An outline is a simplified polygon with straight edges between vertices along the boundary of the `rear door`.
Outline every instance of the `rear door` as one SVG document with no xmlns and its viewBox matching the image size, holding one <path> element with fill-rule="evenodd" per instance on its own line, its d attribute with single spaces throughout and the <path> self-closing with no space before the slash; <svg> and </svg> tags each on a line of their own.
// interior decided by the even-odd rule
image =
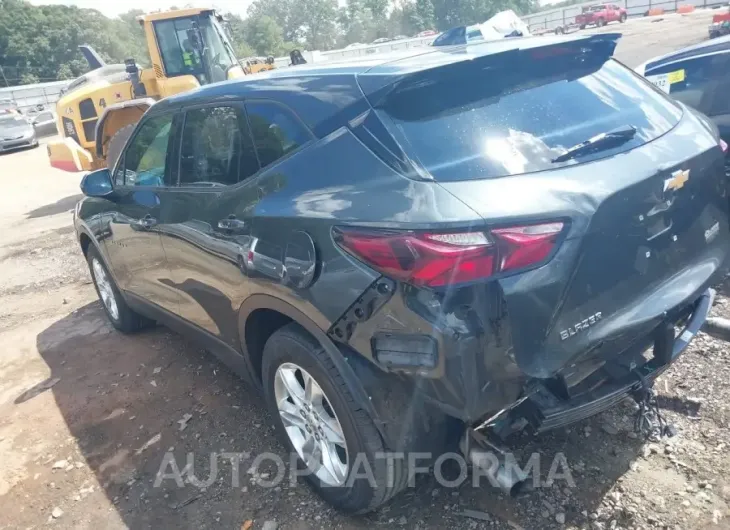
<svg viewBox="0 0 730 530">
<path fill-rule="evenodd" d="M 104 242 L 120 288 L 160 307 L 169 311 L 177 311 L 178 293 L 169 285 L 170 273 L 160 239 L 161 218 L 174 172 L 173 155 L 177 117 L 173 112 L 149 116 L 136 129 L 133 136 L 127 144 L 114 171 L 115 192 L 114 211 L 108 214 L 110 235 Z"/>
<path fill-rule="evenodd" d="M 181 136 L 179 168 L 179 181 L 166 208 L 162 211 L 163 231 L 163 245 L 171 270 L 173 287 L 180 297 L 179 316 L 231 345 L 237 346 L 237 312 L 247 292 L 246 260 L 251 246 L 251 214 L 259 195 L 253 175 L 259 170 L 259 164 L 252 143 L 242 103 L 235 102 L 186 109 Z"/>
<path fill-rule="evenodd" d="M 273 101 L 260 100 L 246 102 L 246 109 L 254 142 L 262 168 L 257 184 L 262 197 L 274 193 L 286 184 L 285 171 L 280 171 L 281 165 L 300 149 L 314 139 L 311 133 L 291 109 Z M 289 217 L 281 218 L 277 217 L 275 212 L 263 212 L 262 218 L 254 219 L 254 238 L 249 260 L 249 273 L 252 279 L 267 286 L 273 282 L 277 284 L 296 275 L 294 268 L 286 269 L 285 260 L 292 233 L 298 230 L 305 230 L 305 226 L 294 226 Z M 309 197 L 302 197 L 297 207 L 305 212 Z M 306 262 L 295 267 L 300 270 L 315 266 L 314 263 Z M 308 249 L 304 248 L 304 255 Z"/>
</svg>

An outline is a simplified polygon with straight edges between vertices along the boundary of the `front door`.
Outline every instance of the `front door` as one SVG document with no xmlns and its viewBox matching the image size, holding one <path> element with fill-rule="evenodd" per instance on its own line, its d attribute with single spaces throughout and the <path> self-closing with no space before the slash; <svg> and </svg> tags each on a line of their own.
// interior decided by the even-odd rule
<svg viewBox="0 0 730 530">
<path fill-rule="evenodd" d="M 167 147 L 173 147 L 174 113 L 148 117 L 137 129 L 126 147 L 114 172 L 115 192 L 115 207 L 109 214 L 108 226 L 110 234 L 105 243 L 111 266 L 121 289 L 167 310 L 177 312 L 178 306 L 178 296 L 174 288 L 170 286 L 170 274 L 160 238 L 160 216 L 169 197 L 168 184 L 171 178 L 173 153 Z"/>
<path fill-rule="evenodd" d="M 248 179 L 259 169 L 242 106 L 228 103 L 224 106 L 208 106 L 186 110 L 180 147 L 180 172 L 178 185 L 162 212 L 162 241 L 172 275 L 172 284 L 179 295 L 179 313 L 183 318 L 237 348 L 237 319 L 238 309 L 248 293 L 246 261 L 251 247 L 250 216 L 259 196 L 254 179 Z"/>
</svg>

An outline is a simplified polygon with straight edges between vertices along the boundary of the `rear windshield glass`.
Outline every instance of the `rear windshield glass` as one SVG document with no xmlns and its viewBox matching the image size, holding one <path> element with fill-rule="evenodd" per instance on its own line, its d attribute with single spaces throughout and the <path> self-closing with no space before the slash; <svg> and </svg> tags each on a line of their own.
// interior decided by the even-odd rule
<svg viewBox="0 0 730 530">
<path fill-rule="evenodd" d="M 566 69 L 564 63 L 551 67 L 546 60 L 532 61 L 531 66 L 506 69 L 500 74 L 493 70 L 475 69 L 460 76 L 447 75 L 429 84 L 403 90 L 391 96 L 380 112 L 383 120 L 410 157 L 415 159 L 438 180 L 451 181 L 508 176 L 533 172 L 586 162 L 635 148 L 660 136 L 675 126 L 681 116 L 681 109 L 624 66 L 612 60 L 577 69 L 572 66 Z M 631 140 L 617 147 L 562 162 L 551 162 L 572 147 L 599 134 L 628 126 L 634 127 L 637 133 Z"/>
</svg>

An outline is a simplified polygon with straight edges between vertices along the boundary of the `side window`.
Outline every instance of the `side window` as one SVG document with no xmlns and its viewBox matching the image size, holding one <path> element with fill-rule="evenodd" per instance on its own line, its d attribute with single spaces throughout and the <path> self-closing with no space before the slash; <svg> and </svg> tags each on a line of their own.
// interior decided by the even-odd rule
<svg viewBox="0 0 730 530">
<path fill-rule="evenodd" d="M 473 28 L 468 30 L 466 39 L 468 44 L 469 43 L 484 40 L 484 36 L 479 28 Z"/>
<path fill-rule="evenodd" d="M 298 148 L 310 140 L 311 136 L 309 132 L 289 110 L 277 104 L 260 102 L 246 104 L 249 121 L 254 142 L 261 166 L 265 167 Z"/>
<path fill-rule="evenodd" d="M 209 107 L 187 111 L 182 138 L 180 169 L 180 185 L 233 185 L 258 171 L 259 167 L 248 128 L 242 112 L 233 107 Z"/>
<path fill-rule="evenodd" d="M 167 151 L 173 119 L 173 114 L 168 114 L 146 120 L 139 128 L 125 151 L 124 160 L 118 165 L 115 180 L 116 185 L 137 186 L 164 186 Z"/>
<path fill-rule="evenodd" d="M 730 86 L 730 53 L 722 53 L 690 59 L 662 66 L 646 72 L 646 76 L 655 83 L 664 82 L 670 96 L 710 116 L 730 113 L 730 100 L 727 96 L 727 91 Z"/>
<path fill-rule="evenodd" d="M 188 38 L 188 32 L 193 28 L 191 19 L 179 19 L 154 22 L 154 25 L 166 73 L 168 77 L 190 74 L 200 77 L 203 72 L 201 60 L 198 53 L 194 48 Z"/>
</svg>

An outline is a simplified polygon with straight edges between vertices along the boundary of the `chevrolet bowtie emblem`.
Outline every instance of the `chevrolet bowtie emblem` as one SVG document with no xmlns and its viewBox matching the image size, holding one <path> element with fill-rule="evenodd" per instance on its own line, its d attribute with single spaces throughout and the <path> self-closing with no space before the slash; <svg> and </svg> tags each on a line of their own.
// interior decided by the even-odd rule
<svg viewBox="0 0 730 530">
<path fill-rule="evenodd" d="M 676 191 L 683 187 L 686 182 L 688 181 L 690 172 L 689 170 L 679 170 L 674 172 L 670 178 L 664 180 L 664 193 L 668 190 L 672 190 Z"/>
</svg>

